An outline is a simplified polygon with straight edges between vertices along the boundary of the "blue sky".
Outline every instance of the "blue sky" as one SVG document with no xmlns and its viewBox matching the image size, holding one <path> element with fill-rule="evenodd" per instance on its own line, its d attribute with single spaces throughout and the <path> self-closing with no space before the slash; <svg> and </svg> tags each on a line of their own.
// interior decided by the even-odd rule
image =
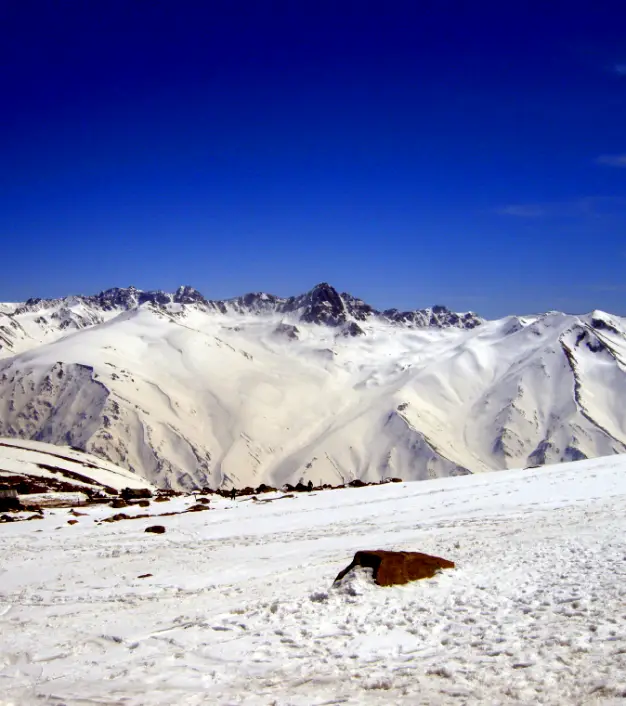
<svg viewBox="0 0 626 706">
<path fill-rule="evenodd" d="M 217 299 L 260 289 L 287 296 L 326 280 L 380 307 L 417 308 L 438 303 L 490 317 L 551 309 L 581 312 L 599 307 L 626 316 L 626 5 L 622 2 L 541 2 L 367 1 L 212 2 L 113 0 L 103 2 L 6 0 L 0 4 L 0 230 L 3 260 L 0 301 L 94 292 L 113 286 L 172 289 L 184 282 Z"/>
</svg>

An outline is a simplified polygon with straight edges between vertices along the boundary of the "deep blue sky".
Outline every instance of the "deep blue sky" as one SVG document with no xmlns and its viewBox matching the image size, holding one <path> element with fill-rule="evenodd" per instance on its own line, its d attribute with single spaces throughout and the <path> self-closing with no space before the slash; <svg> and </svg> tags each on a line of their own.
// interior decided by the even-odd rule
<svg viewBox="0 0 626 706">
<path fill-rule="evenodd" d="M 505 2 L 293 0 L 286 2 L 152 0 L 58 1 L 0 0 L 0 231 L 2 263 L 0 301 L 94 292 L 113 286 L 170 289 L 190 283 L 209 297 L 229 297 L 254 289 L 294 295 L 323 280 L 381 307 L 415 308 L 437 303 L 490 316 L 554 309 L 580 312 L 598 308 L 626 314 L 626 2 Z"/>
</svg>

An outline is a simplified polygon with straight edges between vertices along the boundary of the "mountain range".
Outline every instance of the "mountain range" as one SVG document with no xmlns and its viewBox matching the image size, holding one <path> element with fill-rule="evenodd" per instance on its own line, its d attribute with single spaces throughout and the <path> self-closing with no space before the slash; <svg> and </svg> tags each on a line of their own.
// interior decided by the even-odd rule
<svg viewBox="0 0 626 706">
<path fill-rule="evenodd" d="M 306 482 L 342 483 L 353 479 L 374 480 L 396 476 L 412 480 L 574 460 L 626 452 L 626 423 L 622 402 L 626 388 L 626 319 L 599 311 L 579 316 L 554 312 L 487 321 L 472 313 L 455 313 L 442 306 L 412 311 L 377 310 L 361 300 L 324 283 L 301 295 L 285 298 L 258 292 L 227 300 L 209 300 L 189 286 L 172 293 L 115 287 L 96 295 L 0 304 L 0 435 L 74 446 L 128 469 L 158 485 L 184 489 Z"/>
</svg>

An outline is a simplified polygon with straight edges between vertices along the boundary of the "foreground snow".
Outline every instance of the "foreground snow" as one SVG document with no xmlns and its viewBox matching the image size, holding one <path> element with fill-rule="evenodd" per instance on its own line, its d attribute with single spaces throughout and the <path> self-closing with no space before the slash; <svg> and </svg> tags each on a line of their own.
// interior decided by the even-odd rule
<svg viewBox="0 0 626 706">
<path fill-rule="evenodd" d="M 51 511 L 43 521 L 3 524 L 0 598 L 0 703 L 19 705 L 39 703 L 152 705 L 157 704 L 446 704 L 451 703 L 618 704 L 626 694 L 626 457 L 614 457 L 547 468 L 301 495 L 295 497 L 259 496 L 272 502 L 211 500 L 213 511 L 100 525 L 93 521 L 117 511 L 95 506 L 71 528 L 66 511 Z M 377 588 L 358 574 L 340 589 L 330 589 L 334 577 L 358 549 L 406 549 L 430 552 L 455 560 L 457 568 L 426 581 L 388 589 Z M 149 508 L 155 513 L 185 508 L 194 498 L 181 498 Z M 145 527 L 156 522 L 167 527 L 165 535 L 144 534 Z"/>
</svg>

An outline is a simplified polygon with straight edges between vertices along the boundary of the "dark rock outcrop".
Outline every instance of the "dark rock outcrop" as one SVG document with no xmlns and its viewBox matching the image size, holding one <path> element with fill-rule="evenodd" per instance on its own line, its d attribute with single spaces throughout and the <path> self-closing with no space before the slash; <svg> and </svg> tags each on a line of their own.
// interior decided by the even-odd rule
<svg viewBox="0 0 626 706">
<path fill-rule="evenodd" d="M 275 334 L 291 340 L 298 340 L 299 336 L 299 331 L 296 326 L 284 323 L 281 323 L 276 326 L 274 330 Z"/>
<path fill-rule="evenodd" d="M 349 323 L 344 327 L 343 332 L 343 336 L 348 337 L 355 337 L 365 335 L 365 331 L 354 321 Z"/>
<path fill-rule="evenodd" d="M 154 493 L 148 488 L 124 488 L 120 494 L 122 498 L 126 500 L 145 499 L 152 498 Z"/>
<path fill-rule="evenodd" d="M 248 314 L 265 314 L 270 313 L 289 314 L 304 322 L 337 327 L 376 318 L 391 323 L 416 327 L 446 327 L 473 328 L 481 324 L 483 320 L 471 312 L 457 314 L 440 305 L 425 309 L 406 311 L 395 309 L 380 311 L 358 298 L 346 292 L 341 293 L 324 281 L 306 293 L 285 298 L 262 292 L 249 293 L 229 300 L 208 300 L 191 286 L 181 286 L 173 294 L 159 290 L 149 291 L 139 290 L 132 286 L 125 288 L 112 288 L 95 295 L 81 295 L 49 300 L 29 299 L 13 313 L 44 312 L 49 308 L 61 307 L 52 316 L 61 328 L 82 328 L 103 322 L 102 312 L 117 310 L 131 310 L 144 305 L 167 311 L 170 304 L 191 305 L 221 314 L 231 311 Z M 85 315 L 79 314 L 70 307 L 81 302 L 92 310 Z M 610 328 L 610 324 L 598 319 L 597 328 Z"/>
</svg>

